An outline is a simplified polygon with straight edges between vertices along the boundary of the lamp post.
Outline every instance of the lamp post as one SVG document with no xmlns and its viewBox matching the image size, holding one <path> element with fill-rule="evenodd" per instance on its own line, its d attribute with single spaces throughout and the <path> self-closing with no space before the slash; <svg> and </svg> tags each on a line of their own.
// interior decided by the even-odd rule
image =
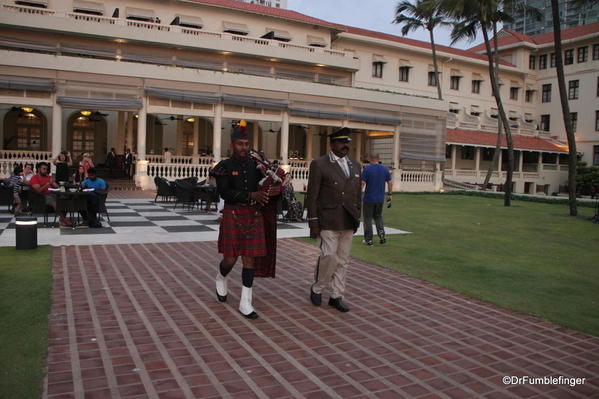
<svg viewBox="0 0 599 399">
<path fill-rule="evenodd" d="M 37 217 L 17 217 L 15 222 L 16 226 L 16 250 L 24 250 L 33 249 L 37 248 Z"/>
</svg>

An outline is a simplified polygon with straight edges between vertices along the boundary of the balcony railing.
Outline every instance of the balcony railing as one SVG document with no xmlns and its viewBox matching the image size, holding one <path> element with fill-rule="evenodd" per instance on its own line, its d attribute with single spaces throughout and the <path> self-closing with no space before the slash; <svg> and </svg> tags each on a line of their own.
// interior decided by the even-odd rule
<svg viewBox="0 0 599 399">
<path fill-rule="evenodd" d="M 247 43 L 282 48 L 288 48 L 314 54 L 320 54 L 343 57 L 354 59 L 354 53 L 325 48 L 315 47 L 255 37 L 237 35 L 224 32 L 215 32 L 175 25 L 171 25 L 118 18 L 77 13 L 76 12 L 58 13 L 54 10 L 41 8 L 18 5 L 9 5 L 6 4 L 2 6 L 4 11 L 8 11 L 29 14 L 64 17 L 88 23 L 94 23 L 125 26 L 141 29 L 165 32 L 173 32 L 196 36 L 205 36 L 230 41 Z"/>
</svg>

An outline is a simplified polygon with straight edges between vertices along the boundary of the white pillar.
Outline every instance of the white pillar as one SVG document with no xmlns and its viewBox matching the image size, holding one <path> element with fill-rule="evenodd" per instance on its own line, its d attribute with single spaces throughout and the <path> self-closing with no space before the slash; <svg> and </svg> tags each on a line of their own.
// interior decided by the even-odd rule
<svg viewBox="0 0 599 399">
<path fill-rule="evenodd" d="M 502 163 L 502 155 L 503 151 L 500 149 L 499 148 L 498 160 L 497 171 L 499 172 L 499 176 L 501 179 Z"/>
<path fill-rule="evenodd" d="M 456 162 L 457 150 L 457 146 L 455 145 L 451 145 L 451 157 L 452 173 L 452 177 L 455 177 L 456 175 Z"/>
<path fill-rule="evenodd" d="M 142 100 L 142 106 L 138 113 L 137 132 L 137 160 L 146 160 L 146 140 L 147 134 L 146 130 L 147 124 L 147 114 L 146 101 L 145 96 Z"/>
<path fill-rule="evenodd" d="M 357 132 L 355 135 L 355 143 L 356 153 L 355 151 L 356 156 L 356 160 L 361 163 L 362 153 L 362 132 Z"/>
<path fill-rule="evenodd" d="M 539 152 L 538 158 L 538 162 L 537 173 L 540 173 L 542 170 L 542 152 Z M 558 161 L 559 163 L 559 158 Z"/>
<path fill-rule="evenodd" d="M 480 174 L 480 161 L 481 149 L 480 147 L 476 147 L 475 158 L 475 173 L 476 179 L 478 179 Z"/>
<path fill-rule="evenodd" d="M 135 163 L 135 179 L 136 185 L 145 190 L 153 188 L 153 183 L 147 173 L 148 161 L 146 160 L 147 114 L 147 101 L 146 97 L 142 97 L 142 106 L 138 113 L 137 132 L 137 159 Z M 133 137 L 132 133 L 130 137 Z"/>
<path fill-rule="evenodd" d="M 281 162 L 282 165 L 288 165 L 289 161 L 288 160 L 289 136 L 289 114 L 287 111 L 283 111 L 282 119 L 281 132 L 280 148 Z"/>
<path fill-rule="evenodd" d="M 223 104 L 219 103 L 215 105 L 213 127 L 213 152 L 214 158 L 213 156 L 215 162 L 220 162 L 221 158 L 221 138 L 222 134 L 221 130 L 222 124 L 222 118 Z"/>
<path fill-rule="evenodd" d="M 54 99 L 52 113 L 52 136 L 51 147 L 52 157 L 56 157 L 62 149 L 62 109 L 61 105 L 56 102 L 56 95 L 54 95 Z"/>
<path fill-rule="evenodd" d="M 259 151 L 259 143 L 260 127 L 259 123 L 256 121 L 252 123 L 252 149 Z"/>
<path fill-rule="evenodd" d="M 133 116 L 134 114 L 130 112 L 126 112 L 125 116 L 126 120 L 126 148 L 131 149 L 131 151 L 134 151 L 133 144 Z"/>
<path fill-rule="evenodd" d="M 399 170 L 400 168 L 400 127 L 396 126 L 394 131 L 393 146 L 393 165 L 395 169 Z"/>
<path fill-rule="evenodd" d="M 317 128 L 316 126 L 310 125 L 306 131 L 306 143 L 305 160 L 309 162 L 312 160 L 313 156 L 313 149 L 312 151 L 313 144 L 313 140 L 314 134 Z"/>
<path fill-rule="evenodd" d="M 192 162 L 195 164 L 199 163 L 199 154 L 198 156 L 199 148 L 199 138 L 200 122 L 200 118 L 197 116 L 194 117 L 193 130 L 193 145 Z"/>
<path fill-rule="evenodd" d="M 520 151 L 519 154 L 519 172 L 522 173 L 523 173 L 523 159 L 524 151 Z"/>
</svg>

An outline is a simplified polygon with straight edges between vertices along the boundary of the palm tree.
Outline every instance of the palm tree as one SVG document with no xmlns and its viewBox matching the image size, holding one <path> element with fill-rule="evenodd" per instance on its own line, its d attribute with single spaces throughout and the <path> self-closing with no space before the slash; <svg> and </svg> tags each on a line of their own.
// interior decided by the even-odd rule
<svg viewBox="0 0 599 399">
<path fill-rule="evenodd" d="M 397 24 L 404 24 L 401 31 L 402 35 L 405 36 L 410 32 L 421 28 L 429 31 L 431 45 L 435 79 L 435 83 L 437 87 L 438 99 L 442 101 L 442 92 L 439 78 L 438 65 L 436 53 L 436 48 L 433 30 L 440 25 L 445 24 L 442 13 L 440 11 L 438 1 L 432 0 L 416 0 L 415 4 L 408 0 L 403 0 L 396 5 L 395 18 L 393 22 Z"/>
<path fill-rule="evenodd" d="M 501 123 L 505 132 L 508 150 L 507 175 L 506 173 L 504 205 L 511 206 L 511 199 L 514 161 L 513 141 L 509 121 L 501 97 L 499 88 L 497 70 L 493 60 L 493 54 L 488 33 L 489 29 L 496 31 L 498 22 L 509 20 L 511 17 L 502 11 L 503 0 L 441 0 L 441 8 L 448 15 L 454 18 L 457 22 L 452 33 L 454 41 L 461 37 L 474 38 L 478 29 L 482 30 L 487 56 L 488 66 L 493 95 L 495 98 Z"/>
<path fill-rule="evenodd" d="M 576 178 L 577 156 L 575 134 L 572 123 L 567 95 L 562 54 L 561 31 L 561 25 L 558 0 L 551 0 L 554 37 L 554 45 L 557 76 L 562 112 L 569 150 L 568 165 L 568 175 L 569 207 L 571 216 L 577 216 L 576 189 Z M 574 6 L 579 8 L 583 7 L 587 4 L 591 4 L 591 0 L 574 0 Z"/>
</svg>

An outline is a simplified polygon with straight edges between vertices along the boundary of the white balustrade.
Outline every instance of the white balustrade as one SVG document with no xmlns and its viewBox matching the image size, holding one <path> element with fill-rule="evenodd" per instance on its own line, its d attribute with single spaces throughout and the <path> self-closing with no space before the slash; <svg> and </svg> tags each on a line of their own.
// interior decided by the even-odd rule
<svg viewBox="0 0 599 399">
<path fill-rule="evenodd" d="M 8 11 L 17 12 L 28 14 L 47 15 L 55 15 L 56 13 L 54 10 L 36 7 L 17 5 L 7 4 L 3 4 L 3 8 Z"/>
<path fill-rule="evenodd" d="M 191 165 L 195 164 L 200 165 L 210 165 L 214 162 L 212 157 L 198 157 L 195 161 L 193 156 L 182 156 L 172 155 L 171 158 L 170 164 L 184 164 Z M 164 163 L 164 155 L 147 155 L 146 158 L 150 163 Z"/>
<path fill-rule="evenodd" d="M 171 164 L 157 163 L 148 163 L 147 173 L 152 179 L 155 177 L 162 177 L 171 180 L 180 179 L 190 177 L 196 177 L 200 180 L 207 179 L 209 174 L 210 165 L 202 165 L 196 164 L 192 165 L 178 164 L 169 163 Z"/>
<path fill-rule="evenodd" d="M 47 161 L 51 159 L 52 155 L 50 151 L 37 151 L 15 150 L 0 150 L 0 160 L 11 160 L 11 162 L 19 161 L 18 162 L 30 161 L 34 162 Z"/>
<path fill-rule="evenodd" d="M 289 165 L 293 168 L 309 168 L 308 161 L 304 160 L 294 159 L 290 159 L 289 161 Z"/>
<path fill-rule="evenodd" d="M 68 18 L 70 18 L 81 21 L 88 22 L 100 23 L 105 24 L 116 25 L 119 20 L 115 18 L 106 17 L 102 16 L 86 14 L 70 12 L 66 14 Z"/>
</svg>

